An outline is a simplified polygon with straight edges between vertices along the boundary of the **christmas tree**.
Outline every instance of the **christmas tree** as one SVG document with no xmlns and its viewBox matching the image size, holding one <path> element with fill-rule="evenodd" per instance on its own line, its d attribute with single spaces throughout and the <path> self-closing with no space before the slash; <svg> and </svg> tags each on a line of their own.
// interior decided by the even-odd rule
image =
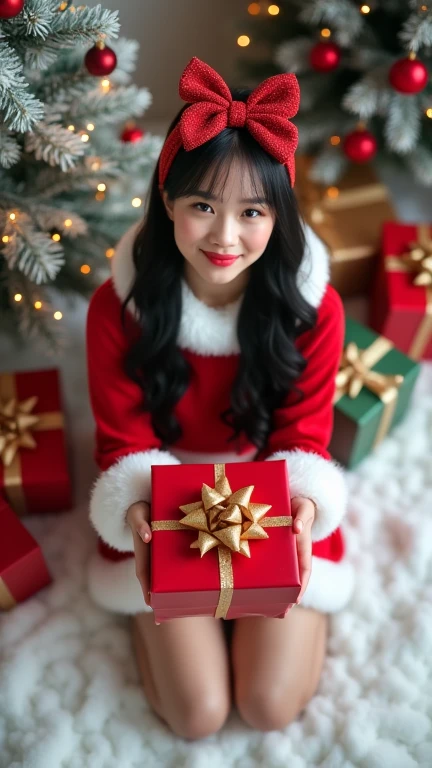
<svg viewBox="0 0 432 768">
<path fill-rule="evenodd" d="M 89 295 L 107 272 L 115 243 L 129 225 L 142 215 L 143 196 L 162 145 L 162 138 L 146 134 L 132 121 L 144 113 L 152 100 L 149 91 L 131 84 L 131 74 L 135 69 L 138 47 L 137 41 L 118 38 L 119 28 L 118 14 L 98 6 L 92 8 L 58 0 L 0 0 L 0 329 L 14 334 L 18 339 L 37 334 L 47 339 L 52 350 L 58 348 L 62 314 L 56 307 L 60 291 L 72 299 L 79 294 Z"/>
<path fill-rule="evenodd" d="M 248 34 L 238 39 L 238 43 L 247 47 L 251 57 L 238 62 L 241 70 L 253 83 L 279 72 L 296 72 L 301 88 L 300 110 L 294 121 L 299 129 L 299 150 L 316 156 L 308 177 L 328 185 L 338 181 L 350 162 L 386 161 L 402 166 L 423 185 L 432 186 L 432 0 L 371 0 L 365 3 L 348 0 L 282 0 L 276 4 L 262 1 L 245 5 L 249 14 L 240 29 Z"/>
</svg>

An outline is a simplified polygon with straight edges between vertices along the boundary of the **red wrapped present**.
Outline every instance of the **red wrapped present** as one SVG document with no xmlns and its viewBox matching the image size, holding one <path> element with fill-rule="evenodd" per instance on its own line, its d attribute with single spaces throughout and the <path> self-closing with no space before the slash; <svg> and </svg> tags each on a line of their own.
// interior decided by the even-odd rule
<svg viewBox="0 0 432 768">
<path fill-rule="evenodd" d="M 36 593 L 41 589 L 51 583 L 52 579 L 39 546 L 32 536 L 25 528 L 14 512 L 0 495 L 0 527 L 1 531 L 0 542 L 0 610 L 9 610 L 19 603 Z"/>
<path fill-rule="evenodd" d="M 61 404 L 59 374 L 55 368 L 49 370 L 14 373 L 0 373 L 0 490 L 18 515 L 56 512 L 68 509 L 73 505 L 64 432 L 64 420 Z"/>
<path fill-rule="evenodd" d="M 382 256 L 374 287 L 370 311 L 369 323 L 372 328 L 395 343 L 399 349 L 414 360 L 432 359 L 432 226 L 424 224 L 411 225 L 394 222 L 386 222 L 383 227 Z"/>
<path fill-rule="evenodd" d="M 295 601 L 301 589 L 295 538 L 292 529 L 287 463 L 283 460 L 268 462 L 245 462 L 222 464 L 152 465 L 152 481 L 151 604 L 157 621 L 188 616 L 210 616 L 227 619 L 256 615 L 280 618 Z"/>
</svg>

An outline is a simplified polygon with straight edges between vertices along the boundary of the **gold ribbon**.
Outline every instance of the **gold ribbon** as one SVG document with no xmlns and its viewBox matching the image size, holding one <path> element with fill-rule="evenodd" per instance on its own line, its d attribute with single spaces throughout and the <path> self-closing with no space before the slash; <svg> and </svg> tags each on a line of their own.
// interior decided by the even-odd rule
<svg viewBox="0 0 432 768">
<path fill-rule="evenodd" d="M 421 223 L 417 228 L 417 241 L 409 243 L 409 251 L 404 253 L 400 256 L 389 256 L 385 258 L 385 270 L 393 272 L 405 272 L 414 274 L 412 282 L 416 287 L 424 287 L 426 292 L 426 306 L 425 313 L 415 334 L 408 351 L 408 356 L 415 360 L 420 360 L 432 334 L 432 240 L 429 235 L 429 226 Z"/>
<path fill-rule="evenodd" d="M 271 509 L 271 505 L 249 502 L 255 486 L 246 486 L 233 493 L 225 473 L 225 464 L 214 464 L 215 485 L 214 489 L 203 482 L 201 501 L 191 503 L 179 507 L 186 517 L 179 521 L 170 520 L 150 522 L 152 531 L 181 530 L 188 528 L 198 530 L 198 538 L 189 546 L 200 549 L 201 557 L 213 548 L 217 547 L 219 568 L 220 586 L 219 599 L 214 618 L 226 618 L 232 599 L 234 584 L 231 552 L 236 552 L 250 558 L 249 539 L 261 540 L 269 537 L 263 528 L 288 526 L 292 526 L 292 516 L 276 516 L 263 519 L 267 512 Z"/>
<path fill-rule="evenodd" d="M 6 495 L 15 512 L 22 517 L 26 511 L 25 499 L 22 484 L 21 449 L 33 450 L 37 449 L 37 443 L 33 436 L 32 432 L 61 429 L 64 425 L 63 414 L 58 411 L 33 414 L 32 412 L 37 403 L 38 398 L 34 396 L 24 401 L 18 402 L 15 374 L 4 373 L 0 375 L 0 460 L 4 467 L 3 482 Z"/>
<path fill-rule="evenodd" d="M 401 375 L 387 375 L 369 370 L 394 347 L 387 338 L 380 336 L 367 348 L 361 351 L 355 342 L 350 342 L 345 348 L 336 378 L 336 389 L 333 402 L 336 403 L 344 394 L 355 400 L 364 386 L 377 395 L 384 404 L 384 409 L 374 442 L 373 447 L 379 444 L 388 432 L 397 403 L 398 390 L 405 378 Z"/>
</svg>

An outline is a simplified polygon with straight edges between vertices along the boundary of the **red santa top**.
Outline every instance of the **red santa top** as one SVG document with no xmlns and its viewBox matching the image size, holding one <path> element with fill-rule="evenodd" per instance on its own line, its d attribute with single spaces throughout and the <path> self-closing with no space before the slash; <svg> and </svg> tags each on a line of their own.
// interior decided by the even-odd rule
<svg viewBox="0 0 432 768">
<path fill-rule="evenodd" d="M 305 395 L 299 403 L 291 392 L 274 414 L 274 428 L 263 451 L 247 441 L 236 451 L 228 441 L 233 432 L 220 420 L 220 413 L 230 406 L 230 394 L 237 369 L 240 350 L 236 332 L 236 322 L 242 298 L 221 308 L 209 307 L 195 296 L 186 282 L 182 280 L 182 315 L 177 343 L 192 369 L 189 387 L 175 407 L 175 414 L 184 432 L 179 440 L 165 447 L 152 429 L 150 414 L 142 411 L 143 390 L 124 373 L 124 361 L 127 352 L 140 333 L 133 301 L 129 301 L 125 329 L 121 323 L 121 305 L 133 282 L 135 270 L 132 258 L 132 247 L 138 225 L 133 225 L 121 239 L 112 260 L 112 276 L 96 290 L 90 302 L 87 323 L 87 349 L 90 398 L 96 424 L 96 461 L 101 471 L 91 492 L 90 519 L 100 537 L 98 551 L 91 560 L 89 571 L 89 589 L 94 599 L 107 609 L 131 614 L 151 609 L 144 603 L 141 588 L 135 573 L 133 537 L 124 517 L 128 507 L 137 500 L 151 501 L 151 464 L 224 463 L 240 461 L 287 459 L 291 496 L 307 496 L 315 502 L 317 511 L 312 530 L 313 547 L 312 574 L 301 604 L 326 612 L 339 611 L 350 598 L 353 586 L 352 566 L 345 559 L 344 542 L 340 524 L 346 512 L 347 492 L 342 468 L 331 457 L 328 450 L 333 424 L 333 400 L 335 381 L 344 342 L 344 311 L 340 297 L 329 283 L 329 258 L 326 249 L 310 228 L 306 225 L 306 248 L 297 280 L 299 289 L 307 301 L 318 310 L 316 326 L 297 337 L 296 347 L 307 360 L 307 366 L 295 383 Z"/>
</svg>

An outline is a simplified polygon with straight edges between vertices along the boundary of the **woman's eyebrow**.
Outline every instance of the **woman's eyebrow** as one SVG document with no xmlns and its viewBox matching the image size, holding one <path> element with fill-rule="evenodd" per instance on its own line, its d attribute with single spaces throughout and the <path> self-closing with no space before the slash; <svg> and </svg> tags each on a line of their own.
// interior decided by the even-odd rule
<svg viewBox="0 0 432 768">
<path fill-rule="evenodd" d="M 249 198 L 245 198 L 238 201 L 243 204 L 243 203 L 254 204 L 260 204 L 267 205 L 268 203 L 267 199 L 263 197 L 253 197 Z M 190 196 L 198 196 L 210 201 L 216 201 L 219 199 L 212 194 L 204 190 L 197 190 Z"/>
</svg>

